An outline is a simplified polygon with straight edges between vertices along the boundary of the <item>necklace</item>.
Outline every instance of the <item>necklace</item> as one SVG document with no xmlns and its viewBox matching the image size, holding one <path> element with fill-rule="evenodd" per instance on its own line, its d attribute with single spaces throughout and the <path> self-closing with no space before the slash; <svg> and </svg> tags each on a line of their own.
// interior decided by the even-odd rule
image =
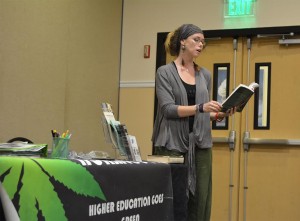
<svg viewBox="0 0 300 221">
<path fill-rule="evenodd" d="M 180 71 L 183 72 L 191 73 L 194 71 L 192 71 L 194 67 L 193 66 L 190 70 L 187 66 L 186 68 L 183 64 L 178 64 L 174 63 L 177 65 L 178 69 L 180 68 Z"/>
<path fill-rule="evenodd" d="M 190 72 L 189 69 L 183 66 L 180 66 L 181 71 L 183 72 L 184 71 L 189 73 Z"/>
<path fill-rule="evenodd" d="M 190 69 L 182 65 L 179 65 L 181 72 L 193 73 L 194 67 L 193 67 Z"/>
</svg>

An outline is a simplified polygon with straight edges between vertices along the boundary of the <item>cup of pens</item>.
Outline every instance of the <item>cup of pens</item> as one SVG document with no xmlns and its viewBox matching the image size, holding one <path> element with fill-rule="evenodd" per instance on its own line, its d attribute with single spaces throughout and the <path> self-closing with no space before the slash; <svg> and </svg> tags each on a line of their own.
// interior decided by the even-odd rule
<svg viewBox="0 0 300 221">
<path fill-rule="evenodd" d="M 65 159 L 68 158 L 69 152 L 69 143 L 71 135 L 68 131 L 64 133 L 61 135 L 57 132 L 54 129 L 52 132 L 52 136 L 53 140 L 52 143 L 52 147 L 51 158 L 61 158 Z"/>
</svg>

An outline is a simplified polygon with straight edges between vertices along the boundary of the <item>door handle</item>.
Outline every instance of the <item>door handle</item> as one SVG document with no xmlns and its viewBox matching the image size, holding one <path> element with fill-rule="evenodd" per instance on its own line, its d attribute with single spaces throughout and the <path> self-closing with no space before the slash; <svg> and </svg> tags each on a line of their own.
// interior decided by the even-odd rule
<svg viewBox="0 0 300 221">
<path fill-rule="evenodd" d="M 300 145 L 300 140 L 290 139 L 271 139 L 253 138 L 245 138 L 244 140 L 244 144 L 258 144 L 275 145 Z"/>
<path fill-rule="evenodd" d="M 229 148 L 232 150 L 234 150 L 236 141 L 236 131 L 232 131 L 234 130 L 230 131 L 229 136 L 227 137 L 213 137 L 212 139 L 214 144 L 215 143 L 227 143 L 229 144 Z"/>
<path fill-rule="evenodd" d="M 250 138 L 250 133 L 248 132 L 244 132 L 243 142 L 244 148 L 244 150 L 248 150 L 250 144 L 255 145 L 262 145 L 260 144 L 269 145 L 277 145 L 292 146 L 292 145 L 299 146 L 300 148 L 300 139 L 281 139 L 263 138 Z"/>
</svg>

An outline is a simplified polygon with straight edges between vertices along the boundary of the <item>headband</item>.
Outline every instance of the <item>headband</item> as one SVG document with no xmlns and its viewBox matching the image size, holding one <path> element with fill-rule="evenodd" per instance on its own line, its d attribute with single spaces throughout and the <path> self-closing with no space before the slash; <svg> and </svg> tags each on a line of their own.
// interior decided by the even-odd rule
<svg viewBox="0 0 300 221">
<path fill-rule="evenodd" d="M 186 39 L 190 36 L 194 34 L 199 33 L 203 34 L 203 31 L 198 27 L 192 24 L 184 24 L 186 25 L 182 25 L 181 31 L 180 40 Z"/>
</svg>

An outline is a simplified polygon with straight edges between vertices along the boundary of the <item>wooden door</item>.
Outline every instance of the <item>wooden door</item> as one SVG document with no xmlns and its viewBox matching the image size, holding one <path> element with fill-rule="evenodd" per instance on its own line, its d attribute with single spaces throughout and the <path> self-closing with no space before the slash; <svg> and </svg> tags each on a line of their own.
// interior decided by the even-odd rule
<svg viewBox="0 0 300 221">
<path fill-rule="evenodd" d="M 213 74 L 217 65 L 229 64 L 230 70 L 230 91 L 240 83 L 248 84 L 253 81 L 260 65 L 268 64 L 270 88 L 266 91 L 269 101 L 269 120 L 267 126 L 257 127 L 257 122 L 254 98 L 252 98 L 242 113 L 236 113 L 234 117 L 228 120 L 228 129 L 213 129 L 214 142 L 213 157 L 213 194 L 212 221 L 233 220 L 262 221 L 279 221 L 286 220 L 293 221 L 300 220 L 300 212 L 298 208 L 300 204 L 300 177 L 299 167 L 300 169 L 300 121 L 297 114 L 300 107 L 300 89 L 298 85 L 300 81 L 300 72 L 298 66 L 300 58 L 300 45 L 278 45 L 278 38 L 255 38 L 250 39 L 244 38 L 235 39 L 227 38 L 216 40 L 210 40 L 203 54 L 198 58 L 197 63 L 210 69 Z M 223 142 L 226 137 L 230 142 L 231 134 L 235 134 L 234 143 Z"/>
<path fill-rule="evenodd" d="M 260 221 L 270 220 L 275 221 L 287 220 L 292 221 L 300 220 L 300 213 L 299 209 L 300 201 L 300 192 L 299 188 L 300 182 L 300 174 L 299 170 L 300 166 L 300 123 L 294 115 L 300 107 L 299 91 L 300 73 L 298 66 L 300 58 L 300 45 L 282 45 L 278 44 L 278 38 L 253 38 L 250 56 L 250 76 L 254 75 L 256 65 L 260 63 L 269 63 L 271 68 L 270 75 L 270 121 L 269 129 L 254 129 L 254 110 L 252 104 L 248 107 L 249 111 L 247 117 L 243 112 L 240 131 L 244 134 L 248 130 L 250 135 L 248 151 L 241 151 L 240 177 L 239 198 L 239 220 Z M 244 67 L 243 77 L 244 79 L 247 72 Z M 243 63 L 246 63 L 246 56 L 243 56 Z M 244 44 L 244 50 L 246 53 L 246 45 Z"/>
<path fill-rule="evenodd" d="M 227 119 L 227 128 L 223 128 L 213 129 L 213 137 L 214 141 L 213 154 L 213 192 L 212 215 L 211 220 L 221 221 L 226 220 L 238 220 L 239 204 L 240 169 L 241 141 L 241 131 L 240 127 L 241 123 L 241 114 L 239 113 L 234 115 L 234 117 Z M 227 65 L 229 86 L 228 93 L 238 84 L 242 82 L 243 62 L 243 41 L 237 41 L 232 38 L 223 38 L 221 39 L 207 39 L 207 46 L 196 62 L 201 66 L 205 67 L 211 71 L 212 75 L 212 82 L 215 81 L 214 76 L 215 69 Z M 228 144 L 227 139 L 233 134 L 235 134 L 235 143 Z M 214 93 L 213 91 L 211 97 L 213 98 Z M 214 92 L 218 90 L 213 88 Z"/>
</svg>

